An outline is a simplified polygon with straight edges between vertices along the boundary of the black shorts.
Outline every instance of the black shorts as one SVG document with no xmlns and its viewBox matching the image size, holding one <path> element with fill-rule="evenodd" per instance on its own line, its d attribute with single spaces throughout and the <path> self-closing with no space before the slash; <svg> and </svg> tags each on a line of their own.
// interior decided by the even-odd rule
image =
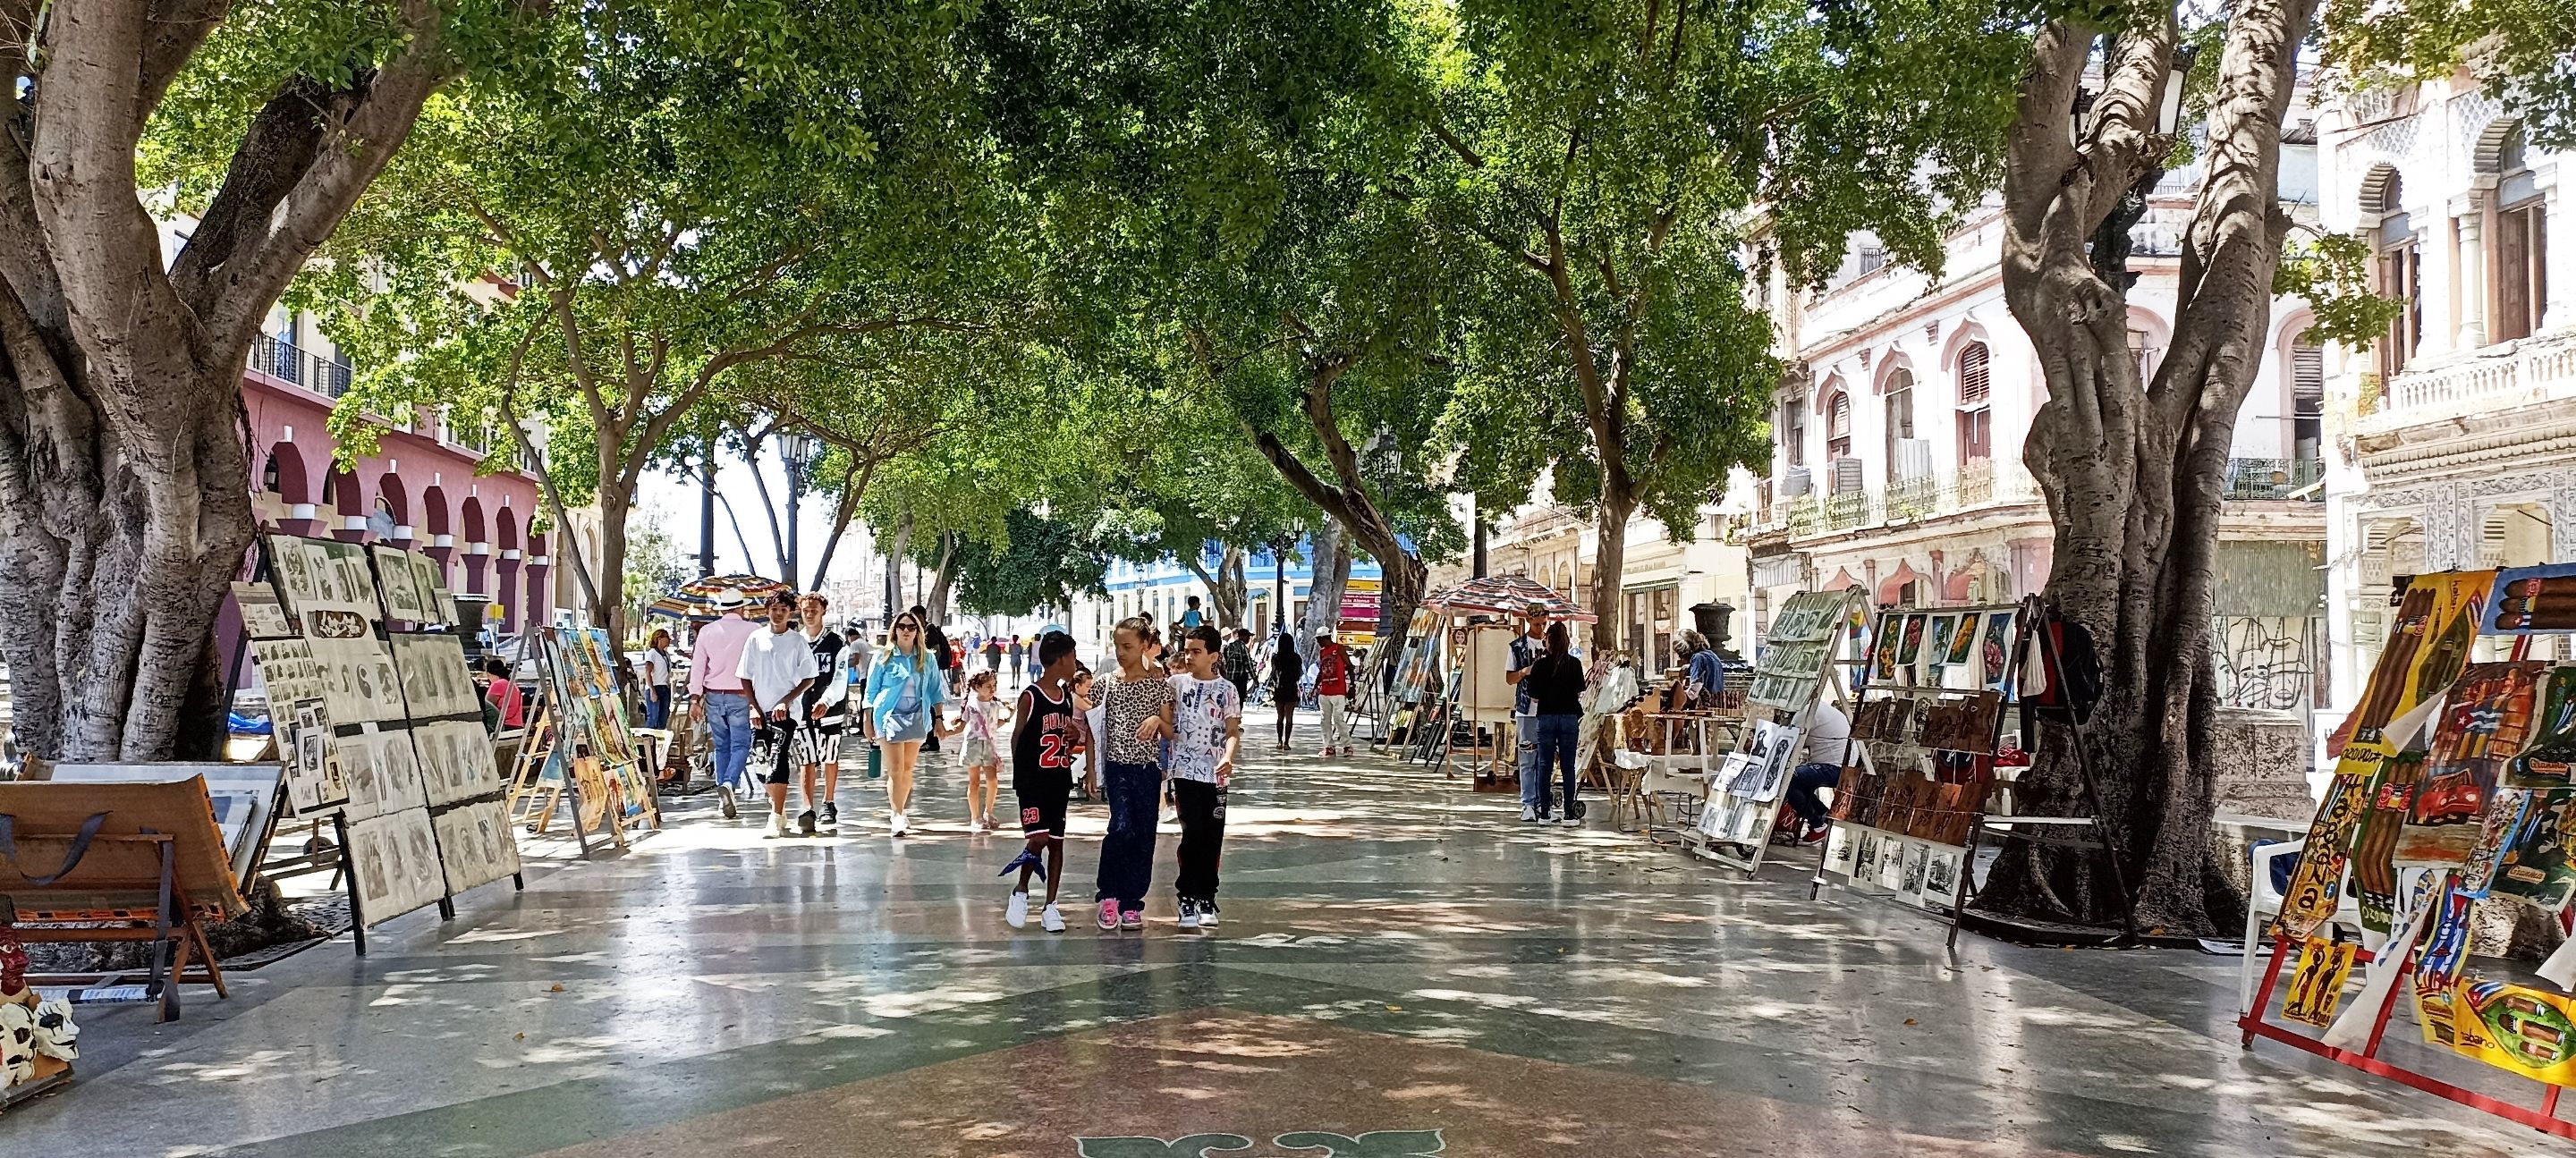
<svg viewBox="0 0 2576 1158">
<path fill-rule="evenodd" d="M 1013 785 L 1019 808 L 1024 836 L 1043 832 L 1058 838 L 1066 834 L 1068 805 L 1072 787 L 1071 775 L 1014 777 Z"/>
</svg>

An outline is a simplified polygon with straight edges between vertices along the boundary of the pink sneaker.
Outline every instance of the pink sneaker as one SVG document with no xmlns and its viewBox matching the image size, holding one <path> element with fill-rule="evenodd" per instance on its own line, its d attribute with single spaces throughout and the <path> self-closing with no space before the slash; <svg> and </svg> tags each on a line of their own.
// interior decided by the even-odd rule
<svg viewBox="0 0 2576 1158">
<path fill-rule="evenodd" d="M 1102 900 L 1099 905 L 1098 926 L 1104 930 L 1115 930 L 1119 923 L 1119 915 L 1117 901 L 1113 898 Z"/>
<path fill-rule="evenodd" d="M 1122 929 L 1142 929 L 1144 922 L 1142 910 L 1131 910 L 1120 914 L 1119 924 Z"/>
</svg>

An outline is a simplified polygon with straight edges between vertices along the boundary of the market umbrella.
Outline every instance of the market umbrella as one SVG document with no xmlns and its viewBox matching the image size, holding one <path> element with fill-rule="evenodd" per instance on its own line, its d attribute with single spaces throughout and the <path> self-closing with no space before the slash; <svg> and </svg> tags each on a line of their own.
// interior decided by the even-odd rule
<svg viewBox="0 0 2576 1158">
<path fill-rule="evenodd" d="M 1448 613 L 1483 613 L 1514 617 L 1535 613 L 1552 621 L 1593 622 L 1598 618 L 1555 590 L 1523 575 L 1501 575 L 1469 579 L 1431 595 L 1425 602 Z"/>
<path fill-rule="evenodd" d="M 756 604 L 790 588 L 782 582 L 754 575 L 739 574 L 698 578 L 677 585 L 671 592 L 647 607 L 646 615 L 659 615 L 695 623 L 711 622 L 721 616 L 714 605 L 718 596 L 725 591 L 740 591 L 749 602 Z"/>
</svg>

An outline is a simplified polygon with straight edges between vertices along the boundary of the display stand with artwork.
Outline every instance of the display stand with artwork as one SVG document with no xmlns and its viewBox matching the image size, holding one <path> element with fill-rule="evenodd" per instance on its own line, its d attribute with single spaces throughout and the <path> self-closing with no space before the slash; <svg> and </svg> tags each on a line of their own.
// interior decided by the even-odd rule
<svg viewBox="0 0 2576 1158">
<path fill-rule="evenodd" d="M 294 818 L 330 822 L 333 838 L 324 849 L 318 822 L 303 854 L 287 857 L 282 872 L 333 871 L 348 882 L 358 951 L 365 953 L 363 929 L 433 904 L 451 918 L 457 893 L 505 878 L 525 887 L 503 806 L 503 788 L 460 637 L 450 632 L 453 602 L 435 563 L 413 552 L 270 534 L 262 543 L 289 636 L 263 638 L 247 605 L 244 612 L 287 772 L 285 798 Z"/>
<path fill-rule="evenodd" d="M 538 632 L 540 672 L 546 691 L 539 719 L 532 723 L 511 783 L 509 813 L 511 822 L 544 832 L 558 803 L 570 805 L 573 827 L 585 856 L 594 835 L 606 835 L 617 847 L 626 847 L 628 826 L 659 827 L 658 801 L 652 775 L 631 735 L 604 629 L 560 626 Z"/>
<path fill-rule="evenodd" d="M 229 992 L 204 934 L 203 922 L 245 914 L 249 908 L 236 885 L 231 855 L 204 777 L 193 774 L 182 779 L 142 782 L 0 782 L 0 895 L 11 903 L 15 938 L 34 943 L 142 942 L 152 946 L 147 992 L 158 999 L 161 1022 L 180 1016 L 180 983 L 208 984 L 222 997 Z M 35 984 L 84 982 L 86 977 L 37 977 Z"/>
<path fill-rule="evenodd" d="M 2400 594 L 2396 620 L 2356 707 L 2336 737 L 2338 762 L 2267 937 L 2272 949 L 2259 988 L 2239 1022 L 2244 1046 L 2268 1039 L 2574 1141 L 2576 1122 L 2557 1115 L 2561 1090 L 2576 1080 L 2576 941 L 2564 946 L 2536 971 L 2547 986 L 2483 977 L 2469 970 L 2471 907 L 2481 899 L 2527 905 L 2565 919 L 2576 890 L 2576 667 L 2527 660 L 2531 635 L 2576 633 L 2576 564 L 2414 576 Z M 2389 1045 L 2386 1032 L 2401 1005 L 2408 1006 L 2425 1046 L 2485 1063 L 2540 1085 L 2536 1107 L 2436 1077 Z M 2515 637 L 2509 660 L 2471 663 L 2480 636 Z M 2368 968 L 2358 993 L 2345 993 L 2355 963 Z M 2358 942 L 2348 938 L 2344 922 L 2358 921 Z"/>
<path fill-rule="evenodd" d="M 1989 794 L 2007 718 L 2005 703 L 2016 670 L 2018 605 L 1888 610 L 1877 613 L 1851 719 L 1851 735 L 1811 898 L 1829 883 L 1886 892 L 1919 908 L 1952 910 L 1963 892 L 1969 833 Z"/>
<path fill-rule="evenodd" d="M 1840 667 L 1851 663 L 1866 594 L 1856 587 L 1830 591 L 1800 592 L 1790 597 L 1774 616 L 1746 698 L 1750 727 L 1721 764 L 1696 827 L 1684 839 L 1694 853 L 1755 876 L 1768 852 L 1811 711 Z"/>
</svg>

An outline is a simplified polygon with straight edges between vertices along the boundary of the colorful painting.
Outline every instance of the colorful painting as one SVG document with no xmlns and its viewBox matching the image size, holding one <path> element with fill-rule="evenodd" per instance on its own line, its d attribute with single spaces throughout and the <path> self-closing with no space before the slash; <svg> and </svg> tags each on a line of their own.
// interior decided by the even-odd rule
<svg viewBox="0 0 2576 1158">
<path fill-rule="evenodd" d="M 2576 997 L 2506 982 L 2478 980 L 2458 984 L 2451 1008 L 2460 1015 L 2453 1024 L 2458 1036 L 2453 1048 L 2463 1054 L 2526 1077 L 2559 1086 L 2576 1085 Z"/>
<path fill-rule="evenodd" d="M 1897 651 L 1902 630 L 1903 617 L 1893 613 L 1880 613 L 1873 637 L 1873 681 L 1882 684 L 1894 684 L 1897 680 Z"/>
<path fill-rule="evenodd" d="M 2287 1019 L 2321 1027 L 2330 1025 L 2343 996 L 2343 990 L 2359 946 L 2351 942 L 2335 942 L 2311 938 L 2303 943 L 2298 961 L 2283 1001 L 2282 1015 Z"/>
<path fill-rule="evenodd" d="M 1929 616 L 1917 614 L 1905 616 L 1897 659 L 1897 663 L 1901 673 L 1910 674 L 1917 666 L 1921 658 L 1923 642 Z"/>
<path fill-rule="evenodd" d="M 2507 762 L 2502 782 L 2509 787 L 2535 789 L 2576 788 L 2576 665 L 2551 668 L 2543 678 L 2530 728 L 2530 739 L 2523 751 Z"/>
<path fill-rule="evenodd" d="M 1976 661 L 1978 632 L 1981 616 L 1971 613 L 1958 617 L 1948 641 L 1942 662 L 1947 667 L 1964 667 Z"/>
<path fill-rule="evenodd" d="M 1939 614 L 1932 617 L 1931 630 L 1931 647 L 1928 658 L 1935 675 L 1930 682 L 1938 684 L 1939 679 L 1938 673 L 1950 663 L 1948 657 L 1953 639 L 1958 633 L 1959 615 Z"/>
<path fill-rule="evenodd" d="M 2576 564 L 2559 564 L 2496 571 L 2493 590 L 2481 627 L 2485 634 L 2506 635 L 2576 631 Z"/>
<path fill-rule="evenodd" d="M 2446 876 L 2429 902 L 2430 907 L 2423 919 L 2427 928 L 2414 952 L 2410 982 L 2416 1005 L 2418 1023 L 2428 1044 L 2457 1047 L 2458 982 L 2466 965 L 2471 937 L 2470 918 L 2472 900 L 2455 887 L 2455 881 Z"/>
<path fill-rule="evenodd" d="M 2492 839 L 2482 839 L 2463 872 L 2464 885 L 2473 885 L 2472 894 L 2506 896 L 2554 912 L 2562 910 L 2576 897 L 2576 790 L 2542 790 L 2500 789 L 2484 830 L 2494 834 Z"/>
<path fill-rule="evenodd" d="M 2296 940 L 2311 937 L 2339 906 L 2350 851 L 2373 782 L 2396 751 L 2383 734 L 2388 724 L 2423 699 L 2448 687 L 2464 667 L 2477 614 L 2493 579 L 2493 572 L 2463 572 L 2418 576 L 2408 588 L 2384 650 L 2348 723 L 2336 769 L 2310 830 L 2285 898 L 2277 928 Z"/>
<path fill-rule="evenodd" d="M 2367 789 L 2366 810 L 2357 828 L 2350 855 L 2350 883 L 2365 929 L 2385 934 L 2391 930 L 2397 885 L 2393 852 L 2423 772 L 2425 753 L 2419 751 L 2402 753 L 2385 761 Z"/>
<path fill-rule="evenodd" d="M 2525 747 L 2540 675 L 2546 666 L 2537 662 L 2509 662 L 2472 665 L 2459 677 L 2435 722 L 2424 775 L 2392 855 L 2396 863 L 2447 866 L 2461 865 L 2481 839 L 2485 814 L 2500 782 L 2504 764 Z"/>
<path fill-rule="evenodd" d="M 2000 692 L 2009 690 L 2009 660 L 2015 623 L 2015 612 L 1997 612 L 1986 615 L 1980 651 L 1980 678 L 1988 689 Z"/>
</svg>

